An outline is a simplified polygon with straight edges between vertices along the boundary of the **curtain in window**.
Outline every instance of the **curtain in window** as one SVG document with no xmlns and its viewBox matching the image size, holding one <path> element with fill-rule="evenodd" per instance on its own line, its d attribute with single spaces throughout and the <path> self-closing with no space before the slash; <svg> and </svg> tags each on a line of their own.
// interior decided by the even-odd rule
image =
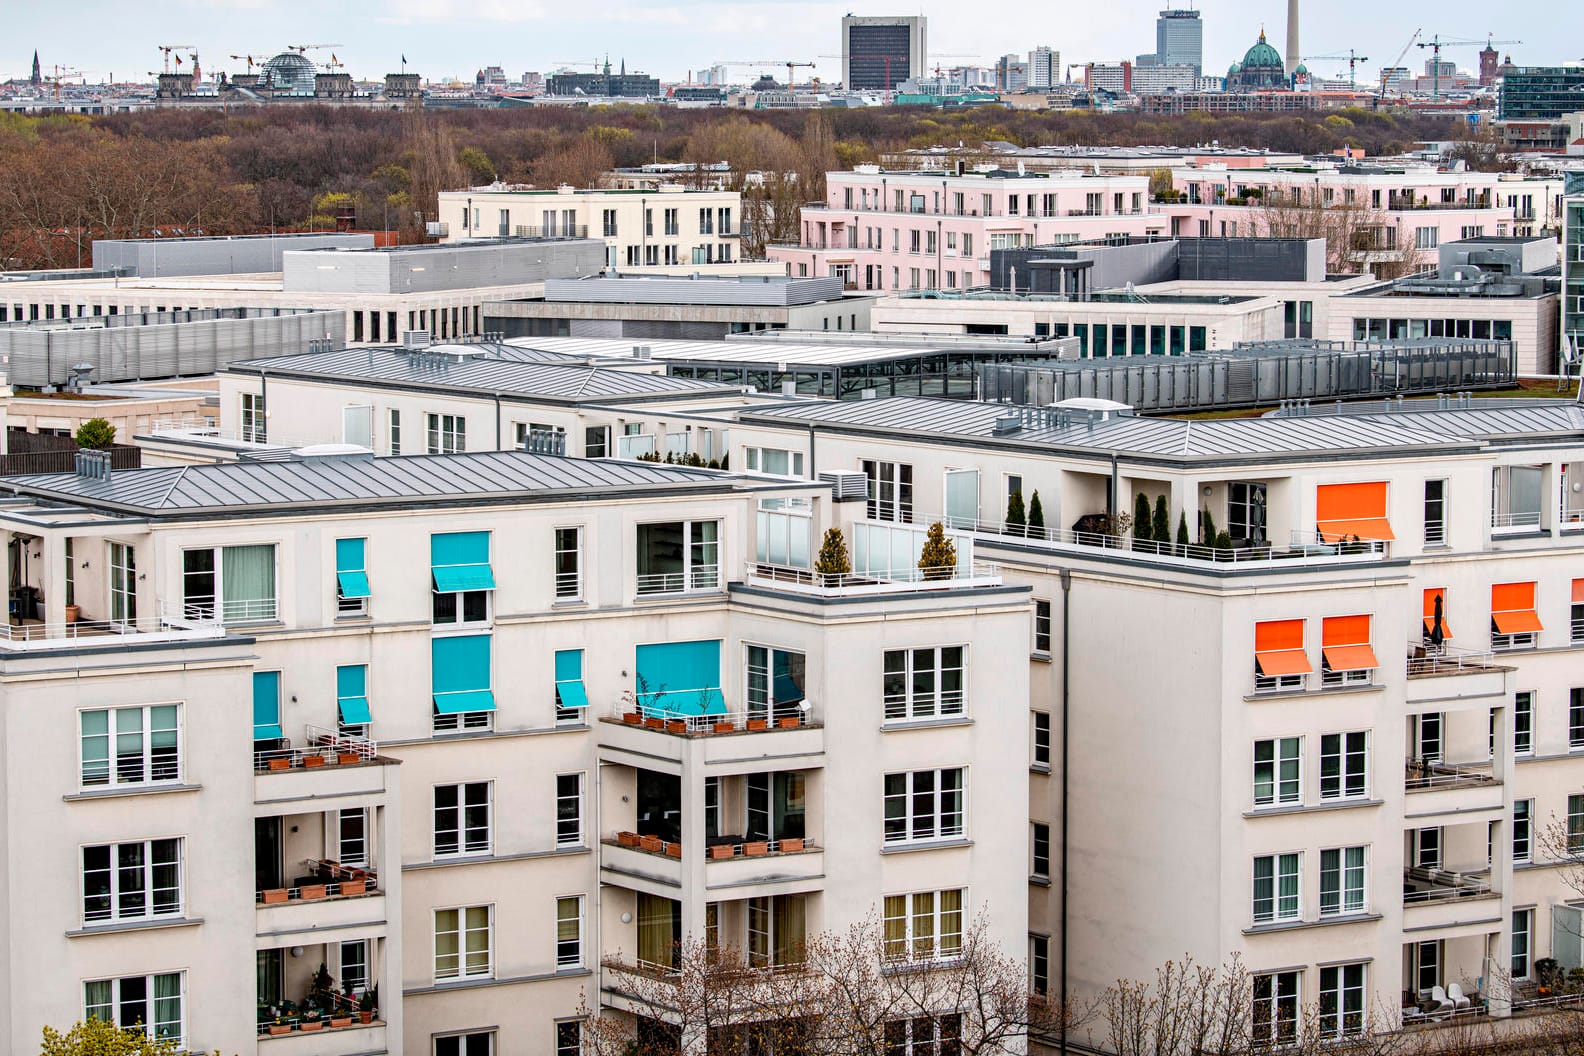
<svg viewBox="0 0 1584 1056">
<path fill-rule="evenodd" d="M 181 973 L 169 973 L 154 976 L 153 981 L 153 1020 L 154 1036 L 158 1039 L 179 1039 L 181 1035 L 182 1012 Z"/>
<path fill-rule="evenodd" d="M 676 944 L 674 903 L 668 899 L 639 892 L 638 899 L 638 956 L 641 963 L 654 966 L 675 967 Z"/>
<path fill-rule="evenodd" d="M 962 889 L 952 889 L 940 892 L 940 950 L 943 955 L 952 955 L 962 952 L 963 913 L 962 896 Z"/>
<path fill-rule="evenodd" d="M 899 959 L 906 956 L 907 908 L 907 896 L 886 896 L 884 903 L 884 956 L 888 959 Z"/>
<path fill-rule="evenodd" d="M 945 480 L 946 502 L 946 527 L 968 529 L 976 528 L 978 513 L 979 475 L 977 470 L 947 470 Z"/>
<path fill-rule="evenodd" d="M 85 982 L 85 1018 L 96 1019 L 106 1022 L 114 1022 L 112 981 L 108 980 Z"/>
<path fill-rule="evenodd" d="M 775 946 L 774 963 L 779 966 L 802 963 L 805 940 L 805 925 L 804 900 L 802 896 L 776 896 L 773 907 Z"/>
<path fill-rule="evenodd" d="M 466 923 L 465 942 L 465 963 L 464 974 L 469 976 L 488 974 L 490 966 L 489 917 L 489 908 L 484 906 L 470 907 L 465 910 Z"/>
<path fill-rule="evenodd" d="M 270 619 L 275 617 L 275 549 L 273 545 L 224 547 L 222 569 L 222 620 Z"/>
<path fill-rule="evenodd" d="M 1298 874 L 1296 868 L 1284 868 L 1279 878 L 1279 906 L 1283 916 L 1296 912 L 1298 892 Z M 1283 866 L 1287 865 L 1288 860 L 1296 856 L 1282 856 Z"/>
<path fill-rule="evenodd" d="M 459 953 L 458 910 L 444 910 L 436 912 L 435 921 L 435 975 L 436 979 L 455 978 L 459 973 Z"/>
<path fill-rule="evenodd" d="M 913 924 L 912 933 L 914 957 L 927 958 L 934 954 L 935 925 L 934 912 L 935 896 L 933 892 L 924 892 L 913 895 Z"/>
<path fill-rule="evenodd" d="M 1269 920 L 1274 912 L 1273 900 L 1274 858 L 1269 856 L 1255 858 L 1254 865 L 1254 913 L 1256 921 Z"/>
</svg>

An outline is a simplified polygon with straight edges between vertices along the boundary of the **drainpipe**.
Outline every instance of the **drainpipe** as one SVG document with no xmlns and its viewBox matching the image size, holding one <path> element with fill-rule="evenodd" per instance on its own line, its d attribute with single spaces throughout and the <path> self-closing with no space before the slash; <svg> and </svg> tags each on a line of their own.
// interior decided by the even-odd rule
<svg viewBox="0 0 1584 1056">
<path fill-rule="evenodd" d="M 495 425 L 495 442 L 497 451 L 503 450 L 502 445 L 501 397 L 500 392 L 494 393 Z"/>
<path fill-rule="evenodd" d="M 808 426 L 809 444 L 809 466 L 807 480 L 818 480 L 816 453 L 816 431 L 815 424 L 811 421 Z"/>
<path fill-rule="evenodd" d="M 1109 516 L 1115 516 L 1117 509 L 1119 481 L 1119 471 L 1117 455 L 1113 452 L 1110 458 L 1111 470 L 1107 500 L 1107 512 Z"/>
<path fill-rule="evenodd" d="M 1059 1052 L 1067 1053 L 1067 1029 L 1069 925 L 1069 798 L 1070 774 L 1069 669 L 1071 569 L 1059 569 L 1059 581 L 1062 592 L 1061 699 L 1062 768 L 1059 816 L 1061 846 L 1059 873 L 1059 890 L 1060 906 L 1058 918 L 1061 931 L 1059 946 L 1060 1000 Z"/>
</svg>

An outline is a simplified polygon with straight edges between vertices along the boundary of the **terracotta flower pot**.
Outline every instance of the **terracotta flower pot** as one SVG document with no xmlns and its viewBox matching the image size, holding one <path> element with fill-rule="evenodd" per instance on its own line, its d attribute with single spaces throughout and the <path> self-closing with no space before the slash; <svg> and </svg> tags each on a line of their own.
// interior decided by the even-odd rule
<svg viewBox="0 0 1584 1056">
<path fill-rule="evenodd" d="M 753 841 L 743 843 L 743 852 L 745 856 L 758 856 L 768 854 L 768 841 Z"/>
<path fill-rule="evenodd" d="M 360 1024 L 368 1024 L 372 1022 L 374 1014 L 373 1010 L 360 1010 L 358 1013 L 358 1020 Z"/>
<path fill-rule="evenodd" d="M 302 900 L 315 900 L 327 897 L 327 887 L 324 883 L 316 884 L 301 885 L 299 888 L 299 898 Z"/>
<path fill-rule="evenodd" d="M 322 1030 L 324 1024 L 322 1020 L 314 1020 L 312 1021 L 304 1020 L 301 1024 L 299 1029 L 305 1032 Z"/>
<path fill-rule="evenodd" d="M 679 719 L 671 719 L 666 722 L 665 728 L 668 733 L 677 734 L 685 734 L 688 729 L 686 721 Z"/>
<path fill-rule="evenodd" d="M 346 880 L 341 882 L 339 890 L 343 896 L 362 895 L 366 893 L 367 887 L 367 881 L 363 879 L 358 879 L 354 880 Z"/>
<path fill-rule="evenodd" d="M 362 757 L 357 752 L 341 752 L 337 754 L 337 761 L 338 765 L 351 765 L 361 762 Z"/>
<path fill-rule="evenodd" d="M 762 731 L 768 728 L 767 719 L 749 719 L 747 722 L 747 729 L 751 731 Z"/>
<path fill-rule="evenodd" d="M 74 604 L 69 604 L 64 607 L 64 618 L 66 623 L 71 624 L 78 622 L 81 618 L 81 606 Z"/>
<path fill-rule="evenodd" d="M 622 720 L 625 724 L 638 725 L 642 723 L 642 716 L 635 712 L 623 713 Z"/>
<path fill-rule="evenodd" d="M 664 847 L 664 842 L 659 837 L 651 836 L 640 836 L 639 847 L 646 852 L 657 853 L 663 851 Z"/>
<path fill-rule="evenodd" d="M 288 901 L 288 889 L 265 889 L 263 892 L 263 902 L 266 904 L 278 904 Z"/>
<path fill-rule="evenodd" d="M 644 718 L 644 726 L 651 729 L 655 729 L 659 730 L 664 728 L 664 720 L 659 717 L 652 716 Z"/>
<path fill-rule="evenodd" d="M 718 721 L 713 724 L 713 733 L 727 733 L 734 732 L 736 727 L 731 721 Z"/>
<path fill-rule="evenodd" d="M 320 755 L 310 755 L 303 758 L 303 764 L 305 768 L 309 768 L 322 767 L 326 765 L 326 760 L 324 756 Z"/>
<path fill-rule="evenodd" d="M 294 1028 L 289 1024 L 270 1024 L 268 1028 L 269 1035 L 273 1036 L 277 1036 L 289 1033 Z"/>
<path fill-rule="evenodd" d="M 723 844 L 714 846 L 710 848 L 710 859 L 717 860 L 729 859 L 735 856 L 735 846 L 728 844 Z"/>
<path fill-rule="evenodd" d="M 631 848 L 637 848 L 640 844 L 640 838 L 637 833 L 624 831 L 617 834 L 617 841 L 620 846 Z"/>
<path fill-rule="evenodd" d="M 350 1026 L 354 1020 L 349 1014 L 348 1016 L 333 1016 L 329 1022 L 330 1027 L 339 1029 Z"/>
<path fill-rule="evenodd" d="M 268 769 L 273 771 L 286 770 L 291 767 L 291 760 L 288 758 L 271 758 L 267 761 Z"/>
<path fill-rule="evenodd" d="M 777 724 L 779 728 L 788 729 L 800 727 L 801 717 L 793 716 L 779 719 Z"/>
<path fill-rule="evenodd" d="M 674 841 L 665 842 L 665 854 L 669 857 L 680 859 L 681 855 L 681 843 Z"/>
<path fill-rule="evenodd" d="M 803 838 L 789 838 L 778 841 L 778 847 L 781 853 L 794 853 L 803 851 L 805 842 Z"/>
</svg>

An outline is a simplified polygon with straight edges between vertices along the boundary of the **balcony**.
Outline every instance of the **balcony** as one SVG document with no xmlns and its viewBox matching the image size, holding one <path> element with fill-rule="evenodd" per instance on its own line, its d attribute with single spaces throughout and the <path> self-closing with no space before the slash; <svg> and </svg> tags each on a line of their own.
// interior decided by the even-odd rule
<svg viewBox="0 0 1584 1056">
<path fill-rule="evenodd" d="M 636 579 L 636 591 L 639 596 L 678 594 L 708 593 L 720 590 L 722 585 L 719 564 L 694 565 L 685 571 L 639 574 Z"/>
<path fill-rule="evenodd" d="M 342 736 L 330 731 L 308 725 L 305 747 L 293 747 L 286 741 L 275 747 L 255 751 L 255 803 L 294 802 L 306 797 L 330 797 L 382 795 L 394 777 L 388 776 L 390 760 L 379 755 L 375 742 Z"/>
<path fill-rule="evenodd" d="M 673 712 L 654 713 L 628 700 L 617 704 L 600 722 L 600 748 L 608 757 L 641 766 L 644 760 L 663 759 L 679 766 L 689 762 L 706 766 L 740 759 L 747 755 L 773 754 L 780 759 L 800 758 L 809 767 L 823 766 L 824 724 L 813 719 L 813 709 L 794 708 L 795 715 L 782 708 L 771 714 L 764 712 L 723 711 L 700 715 L 680 715 Z"/>
<path fill-rule="evenodd" d="M 370 869 L 343 865 L 328 859 L 306 861 L 301 864 L 308 872 L 292 887 L 265 889 L 256 892 L 256 901 L 259 906 L 284 904 L 290 902 L 317 902 L 326 900 L 364 897 L 379 894 L 378 877 L 376 872 Z"/>
<path fill-rule="evenodd" d="M 373 762 L 378 758 L 377 743 L 371 740 L 341 735 L 337 732 L 311 725 L 305 727 L 307 745 L 293 748 L 288 741 L 273 748 L 254 750 L 255 771 L 279 771 L 325 767 L 353 766 Z"/>
<path fill-rule="evenodd" d="M 1490 919 L 1501 917 L 1500 894 L 1491 887 L 1489 867 L 1484 866 L 1471 870 L 1451 870 L 1416 866 L 1404 869 L 1404 929 L 1448 928 L 1487 924 Z"/>
<path fill-rule="evenodd" d="M 961 562 L 951 569 L 920 569 L 913 565 L 896 568 L 870 568 L 860 573 L 825 574 L 802 568 L 758 562 L 749 563 L 745 572 L 745 582 L 749 585 L 775 590 L 829 597 L 853 596 L 938 590 L 996 587 L 1003 585 L 998 566 L 986 562 Z"/>
<path fill-rule="evenodd" d="M 1506 810 L 1502 785 L 1491 772 L 1489 765 L 1454 764 L 1441 761 L 1409 758 L 1405 766 L 1405 790 L 1408 796 L 1404 815 L 1412 820 L 1455 814 L 1460 821 L 1477 820 L 1470 816 L 1483 813 L 1489 815 L 1486 820 L 1499 820 Z"/>
<path fill-rule="evenodd" d="M 1488 704 L 1493 699 L 1506 695 L 1511 668 L 1497 664 L 1491 651 L 1461 650 L 1448 645 L 1437 650 L 1421 644 L 1412 644 L 1407 647 L 1406 668 L 1406 698 L 1409 705 L 1422 702 L 1438 704 L 1437 710 L 1447 710 L 1447 705 L 1455 702 L 1460 705 Z"/>
<path fill-rule="evenodd" d="M 80 620 L 58 623 L 28 618 L 15 618 L 0 626 L 0 649 L 17 650 L 46 650 L 113 644 L 117 646 L 218 639 L 226 634 L 220 621 L 195 616 L 178 610 L 166 609 L 156 616 L 118 620 Z"/>
<path fill-rule="evenodd" d="M 334 1019 L 326 1018 L 317 1021 L 318 1027 L 300 1019 L 286 1020 L 279 1024 L 262 1024 L 259 1037 L 259 1052 L 275 1056 L 354 1056 L 387 1051 L 386 1024 L 376 1019 L 365 1025 L 355 1018 L 349 1023 L 339 1025 L 344 1017 Z"/>
</svg>

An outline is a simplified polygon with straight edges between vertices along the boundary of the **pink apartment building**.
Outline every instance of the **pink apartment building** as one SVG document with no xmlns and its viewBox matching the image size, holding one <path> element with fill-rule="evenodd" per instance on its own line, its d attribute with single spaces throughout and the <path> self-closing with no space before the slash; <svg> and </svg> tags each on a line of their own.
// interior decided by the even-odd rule
<svg viewBox="0 0 1584 1056">
<path fill-rule="evenodd" d="M 852 172 L 828 172 L 826 200 L 802 208 L 799 245 L 771 245 L 767 250 L 768 259 L 787 263 L 792 276 L 842 276 L 851 290 L 960 289 L 988 285 L 990 250 L 1124 236 L 1165 235 L 1169 229 L 1169 217 L 1149 204 L 1148 177 L 1062 173 L 896 171 L 862 165 Z"/>
<path fill-rule="evenodd" d="M 1231 170 L 1219 166 L 1208 168 L 1177 168 L 1172 171 L 1174 189 L 1187 200 L 1160 205 L 1170 216 L 1169 233 L 1184 237 L 1220 237 L 1286 235 L 1292 232 L 1270 230 L 1282 220 L 1269 203 L 1278 197 L 1330 207 L 1362 206 L 1379 215 L 1379 223 L 1361 234 L 1349 254 L 1365 267 L 1388 256 L 1400 261 L 1402 249 L 1418 251 L 1417 268 L 1434 268 L 1441 241 L 1514 234 L 1514 208 L 1498 192 L 1499 176 L 1492 173 L 1442 171 L 1425 165 L 1395 168 L 1292 170 Z"/>
</svg>

